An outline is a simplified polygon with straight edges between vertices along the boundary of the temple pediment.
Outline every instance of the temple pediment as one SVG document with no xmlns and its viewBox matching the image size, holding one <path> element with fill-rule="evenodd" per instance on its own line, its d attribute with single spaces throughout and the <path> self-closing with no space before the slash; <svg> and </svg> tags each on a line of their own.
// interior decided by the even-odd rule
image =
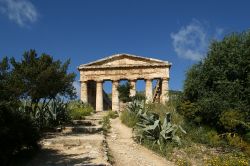
<svg viewBox="0 0 250 166">
<path fill-rule="evenodd" d="M 129 54 L 116 54 L 90 63 L 84 64 L 79 66 L 78 69 L 91 68 L 103 68 L 116 67 L 120 67 L 139 66 L 162 66 L 170 65 L 168 66 L 172 65 L 170 64 L 166 61 L 159 60 L 157 59 L 149 58 L 138 56 L 133 55 Z"/>
</svg>

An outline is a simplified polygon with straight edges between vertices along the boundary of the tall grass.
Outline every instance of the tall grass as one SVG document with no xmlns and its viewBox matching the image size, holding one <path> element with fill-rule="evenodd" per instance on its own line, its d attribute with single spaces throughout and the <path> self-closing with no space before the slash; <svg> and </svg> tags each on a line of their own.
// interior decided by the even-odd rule
<svg viewBox="0 0 250 166">
<path fill-rule="evenodd" d="M 127 111 L 126 109 L 125 111 L 123 111 L 121 116 L 120 118 L 122 122 L 122 123 L 131 128 L 134 128 L 135 127 L 137 122 L 138 122 L 138 118 L 135 113 Z"/>
</svg>

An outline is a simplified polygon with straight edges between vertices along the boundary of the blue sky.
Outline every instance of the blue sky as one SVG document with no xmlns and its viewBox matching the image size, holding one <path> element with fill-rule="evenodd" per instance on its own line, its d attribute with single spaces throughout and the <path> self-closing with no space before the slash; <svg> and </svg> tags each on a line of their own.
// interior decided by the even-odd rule
<svg viewBox="0 0 250 166">
<path fill-rule="evenodd" d="M 235 1 L 237 0 L 226 1 L 210 0 L 204 1 L 196 0 L 183 1 L 173 0 L 170 1 L 150 0 L 54 0 L 0 0 L 0 57 L 7 56 L 13 56 L 19 59 L 25 50 L 36 49 L 38 54 L 45 53 L 52 55 L 56 59 L 60 59 L 64 61 L 69 58 L 72 59 L 69 70 L 78 73 L 77 80 L 79 80 L 79 74 L 76 68 L 81 64 L 85 63 L 117 53 L 127 53 L 170 61 L 173 64 L 170 72 L 170 89 L 179 90 L 183 89 L 183 84 L 185 77 L 185 73 L 191 65 L 203 58 L 206 54 L 210 41 L 215 39 L 220 40 L 223 36 L 232 32 L 239 32 L 249 29 L 250 25 L 250 10 L 249 12 L 250 1 L 245 0 Z M 139 90 L 143 88 L 144 84 L 140 80 L 137 86 Z M 111 84 L 108 82 L 105 88 L 110 91 Z"/>
</svg>

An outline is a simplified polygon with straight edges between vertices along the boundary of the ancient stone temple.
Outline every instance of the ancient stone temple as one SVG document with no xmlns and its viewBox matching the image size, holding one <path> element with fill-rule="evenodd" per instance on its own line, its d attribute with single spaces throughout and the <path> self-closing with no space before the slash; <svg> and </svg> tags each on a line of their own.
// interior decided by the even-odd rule
<svg viewBox="0 0 250 166">
<path fill-rule="evenodd" d="M 164 103 L 169 100 L 168 92 L 169 72 L 171 65 L 168 61 L 164 61 L 156 59 L 137 56 L 129 54 L 116 54 L 103 59 L 98 60 L 90 63 L 80 65 L 78 69 L 80 72 L 81 94 L 81 101 L 90 103 L 97 111 L 107 110 L 110 106 L 115 112 L 119 110 L 119 96 L 117 88 L 120 80 L 127 80 L 131 82 L 132 87 L 130 91 L 130 95 L 133 96 L 136 94 L 136 80 L 142 79 L 145 80 L 145 94 L 147 102 L 159 102 Z M 103 89 L 103 82 L 108 80 L 112 82 L 112 103 Z M 158 79 L 156 86 L 153 91 L 152 82 L 153 79 Z"/>
</svg>

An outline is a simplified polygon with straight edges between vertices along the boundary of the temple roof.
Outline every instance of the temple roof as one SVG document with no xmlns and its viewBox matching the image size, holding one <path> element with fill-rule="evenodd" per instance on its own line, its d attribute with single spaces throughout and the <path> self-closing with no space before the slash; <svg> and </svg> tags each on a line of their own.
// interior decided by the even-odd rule
<svg viewBox="0 0 250 166">
<path fill-rule="evenodd" d="M 78 68 L 78 70 L 82 69 L 95 68 L 99 68 L 122 67 L 141 66 L 168 66 L 170 67 L 171 65 L 172 64 L 167 61 L 165 61 L 157 59 L 144 57 L 130 54 L 123 53 L 121 54 L 115 54 L 111 56 L 94 61 L 89 63 L 80 65 Z"/>
</svg>

